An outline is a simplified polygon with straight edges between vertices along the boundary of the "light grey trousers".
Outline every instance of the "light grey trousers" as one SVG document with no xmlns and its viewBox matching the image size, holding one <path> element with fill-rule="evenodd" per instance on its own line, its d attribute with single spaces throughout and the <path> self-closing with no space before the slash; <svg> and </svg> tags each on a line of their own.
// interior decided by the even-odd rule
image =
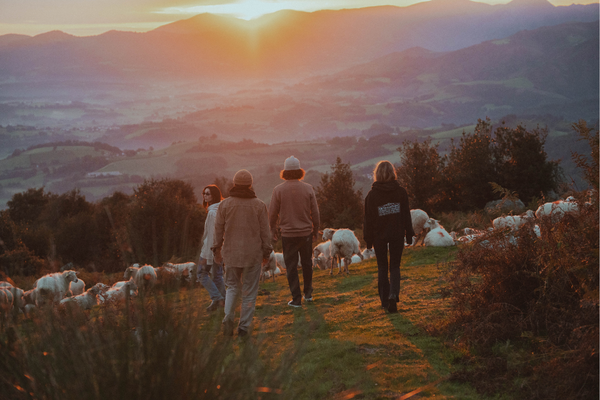
<svg viewBox="0 0 600 400">
<path fill-rule="evenodd" d="M 254 266 L 245 268 L 227 267 L 226 280 L 227 289 L 225 303 L 225 315 L 223 322 L 230 320 L 233 321 L 235 316 L 235 308 L 241 294 L 242 301 L 238 328 L 248 332 L 254 315 L 261 270 L 260 264 Z"/>
</svg>

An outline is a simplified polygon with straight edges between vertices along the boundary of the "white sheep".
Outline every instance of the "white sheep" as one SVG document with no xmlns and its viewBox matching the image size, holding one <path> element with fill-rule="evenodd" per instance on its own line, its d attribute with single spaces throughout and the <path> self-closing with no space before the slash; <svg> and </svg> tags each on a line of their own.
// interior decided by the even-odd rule
<svg viewBox="0 0 600 400">
<path fill-rule="evenodd" d="M 455 245 L 455 242 L 445 229 L 441 226 L 437 220 L 430 218 L 426 223 L 424 227 L 431 229 L 427 234 L 423 242 L 425 246 L 438 247 L 446 247 Z"/>
<path fill-rule="evenodd" d="M 13 286 L 12 283 L 5 281 L 0 281 L 0 289 L 7 290 L 12 294 L 13 298 L 13 305 L 16 309 L 23 310 L 25 304 L 25 300 L 23 299 L 24 291 L 21 289 Z"/>
<path fill-rule="evenodd" d="M 361 259 L 358 255 L 354 255 L 351 257 L 351 261 L 350 264 L 360 263 L 363 259 Z M 344 268 L 347 266 L 345 260 L 346 259 L 342 259 L 341 263 Z"/>
<path fill-rule="evenodd" d="M 38 279 L 34 284 L 37 291 L 36 304 L 38 307 L 45 304 L 48 299 L 53 303 L 57 303 L 64 298 L 69 290 L 69 286 L 70 282 L 77 282 L 78 280 L 75 270 L 68 270 L 61 273 L 56 273 L 48 274 Z"/>
<path fill-rule="evenodd" d="M 367 260 L 376 256 L 375 252 L 373 248 L 369 249 L 365 249 L 362 253 L 363 257 L 363 260 Z"/>
<path fill-rule="evenodd" d="M 348 266 L 351 262 L 352 255 L 357 254 L 362 261 L 363 257 L 359 247 L 359 242 L 354 233 L 354 232 L 348 229 L 340 229 L 336 230 L 328 228 L 323 231 L 323 240 L 331 240 L 330 250 L 331 258 L 331 263 L 330 276 L 333 272 L 334 264 L 338 264 L 338 269 L 341 274 L 342 270 L 341 261 L 343 257 L 346 261 L 344 267 L 345 272 L 349 273 Z M 337 259 L 340 259 L 339 263 L 337 263 Z"/>
<path fill-rule="evenodd" d="M 60 305 L 76 304 L 78 306 L 82 309 L 86 310 L 91 309 L 94 305 L 98 304 L 97 295 L 101 292 L 101 287 L 97 284 L 87 290 L 83 293 L 72 297 L 68 297 L 60 301 Z"/>
<path fill-rule="evenodd" d="M 266 263 L 262 264 L 261 265 L 261 280 L 265 280 L 267 278 L 272 276 L 274 281 L 275 279 L 275 275 L 278 270 L 280 274 L 281 272 L 277 266 L 275 254 L 273 251 L 270 254 L 269 258 Z"/>
<path fill-rule="evenodd" d="M 0 314 L 1 314 L 6 317 L 13 307 L 13 296 L 11 292 L 5 286 L 4 288 L 0 288 Z"/>
<path fill-rule="evenodd" d="M 138 289 L 146 291 L 150 289 L 155 286 L 157 279 L 157 275 L 154 267 L 149 265 L 145 265 L 141 267 L 137 267 L 135 263 L 134 265 L 127 268 L 124 273 L 124 279 L 132 278 L 135 282 Z"/>
<path fill-rule="evenodd" d="M 329 240 L 324 242 L 323 242 L 314 247 L 313 252 L 313 269 L 316 268 L 322 269 L 321 264 L 325 263 L 327 266 L 331 260 L 331 256 L 330 249 L 331 241 Z"/>
<path fill-rule="evenodd" d="M 331 258 L 327 259 L 322 255 L 320 255 L 315 258 L 313 258 L 313 269 L 317 268 L 321 270 L 325 270 L 329 267 L 331 260 Z"/>
<path fill-rule="evenodd" d="M 425 225 L 429 219 L 428 214 L 424 211 L 420 209 L 414 209 L 410 210 L 412 225 L 413 230 L 416 236 L 416 239 L 413 238 L 413 245 L 416 246 L 422 244 L 427 232 Z"/>
<path fill-rule="evenodd" d="M 548 216 L 550 216 L 555 219 L 559 219 L 563 217 L 565 213 L 573 212 L 578 211 L 578 204 L 573 201 L 564 201 L 560 200 L 553 202 L 549 202 L 542 205 L 536 210 L 535 215 L 538 219 Z"/>
<path fill-rule="evenodd" d="M 274 253 L 275 255 L 276 262 L 277 266 L 281 268 L 283 270 L 287 269 L 285 263 L 283 253 Z M 299 256 L 298 261 L 298 267 L 302 267 L 301 260 Z"/>
<path fill-rule="evenodd" d="M 504 216 L 496 218 L 491 222 L 495 230 L 496 229 L 511 228 L 513 231 L 516 230 L 527 222 L 534 219 L 535 215 L 532 210 L 528 210 L 526 213 L 518 216 Z"/>
<path fill-rule="evenodd" d="M 100 304 L 105 302 L 106 300 L 106 293 L 111 287 L 103 283 L 97 283 L 96 285 L 99 289 L 99 291 L 97 295 L 97 302 Z"/>
<path fill-rule="evenodd" d="M 129 281 L 123 281 L 115 283 L 111 288 L 106 291 L 102 297 L 103 301 L 111 301 L 115 302 L 125 300 L 128 293 L 131 298 L 137 294 L 138 288 L 132 277 Z"/>
<path fill-rule="evenodd" d="M 176 271 L 179 278 L 191 281 L 196 277 L 197 267 L 196 263 L 192 262 L 185 263 L 176 263 L 178 264 L 166 263 L 163 265 L 166 267 L 171 268 Z"/>
<path fill-rule="evenodd" d="M 76 296 L 84 293 L 86 284 L 85 283 L 82 279 L 78 279 L 77 282 L 70 282 L 69 287 L 72 296 Z"/>
</svg>

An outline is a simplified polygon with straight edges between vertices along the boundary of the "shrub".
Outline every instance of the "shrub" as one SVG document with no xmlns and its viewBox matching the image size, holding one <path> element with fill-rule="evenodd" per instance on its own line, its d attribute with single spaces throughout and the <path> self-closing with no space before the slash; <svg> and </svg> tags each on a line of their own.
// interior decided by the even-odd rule
<svg viewBox="0 0 600 400">
<path fill-rule="evenodd" d="M 599 263 L 598 254 L 599 226 L 597 205 L 583 206 L 581 212 L 566 214 L 559 222 L 545 218 L 540 222 L 541 239 L 534 234 L 531 223 L 521 228 L 513 237 L 506 231 L 495 231 L 459 251 L 456 265 L 452 273 L 451 284 L 453 295 L 452 311 L 448 329 L 461 335 L 460 341 L 473 347 L 478 355 L 487 359 L 479 364 L 485 364 L 497 356 L 492 349 L 500 343 L 508 343 L 528 349 L 518 365 L 507 364 L 503 374 L 515 378 L 527 379 L 527 385 L 508 389 L 518 391 L 525 399 L 594 398 L 598 392 L 598 307 Z M 486 371 L 489 377 L 499 373 L 491 362 Z M 469 374 L 477 379 L 483 379 L 479 374 Z"/>
</svg>

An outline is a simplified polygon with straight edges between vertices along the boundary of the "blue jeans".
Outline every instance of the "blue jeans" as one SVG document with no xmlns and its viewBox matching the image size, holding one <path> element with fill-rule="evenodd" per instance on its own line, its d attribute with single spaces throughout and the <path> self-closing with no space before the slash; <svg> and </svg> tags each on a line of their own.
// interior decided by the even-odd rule
<svg viewBox="0 0 600 400">
<path fill-rule="evenodd" d="M 200 282 L 207 290 L 210 296 L 211 300 L 215 301 L 224 300 L 226 292 L 223 277 L 223 269 L 222 264 L 218 264 L 213 259 L 213 264 L 207 264 L 205 259 L 201 257 L 198 267 L 198 277 Z M 210 274 L 212 268 L 213 277 L 211 280 Z"/>
</svg>

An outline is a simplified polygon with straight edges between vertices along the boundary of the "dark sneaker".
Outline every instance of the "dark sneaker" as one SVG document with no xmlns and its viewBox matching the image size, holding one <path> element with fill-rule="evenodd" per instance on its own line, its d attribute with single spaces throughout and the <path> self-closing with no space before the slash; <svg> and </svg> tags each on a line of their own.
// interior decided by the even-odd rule
<svg viewBox="0 0 600 400">
<path fill-rule="evenodd" d="M 296 302 L 293 300 L 292 300 L 288 302 L 288 305 L 294 307 L 298 308 L 302 306 L 301 302 Z"/>
<path fill-rule="evenodd" d="M 234 322 L 230 320 L 226 320 L 228 321 L 223 322 L 223 332 L 224 336 L 233 336 L 234 324 Z"/>
<path fill-rule="evenodd" d="M 307 302 L 313 302 L 314 300 L 312 296 L 312 295 L 309 297 L 303 296 L 304 300 Z"/>
<path fill-rule="evenodd" d="M 389 313 L 396 313 L 398 312 L 397 307 L 397 303 L 392 299 L 390 299 L 388 303 L 388 305 L 387 309 Z"/>
<path fill-rule="evenodd" d="M 239 328 L 238 329 L 238 337 L 244 337 L 248 335 L 248 332 L 246 330 Z"/>
<path fill-rule="evenodd" d="M 217 300 L 213 300 L 210 304 L 206 309 L 206 310 L 210 312 L 215 311 L 218 309 L 219 305 L 219 301 Z"/>
</svg>

